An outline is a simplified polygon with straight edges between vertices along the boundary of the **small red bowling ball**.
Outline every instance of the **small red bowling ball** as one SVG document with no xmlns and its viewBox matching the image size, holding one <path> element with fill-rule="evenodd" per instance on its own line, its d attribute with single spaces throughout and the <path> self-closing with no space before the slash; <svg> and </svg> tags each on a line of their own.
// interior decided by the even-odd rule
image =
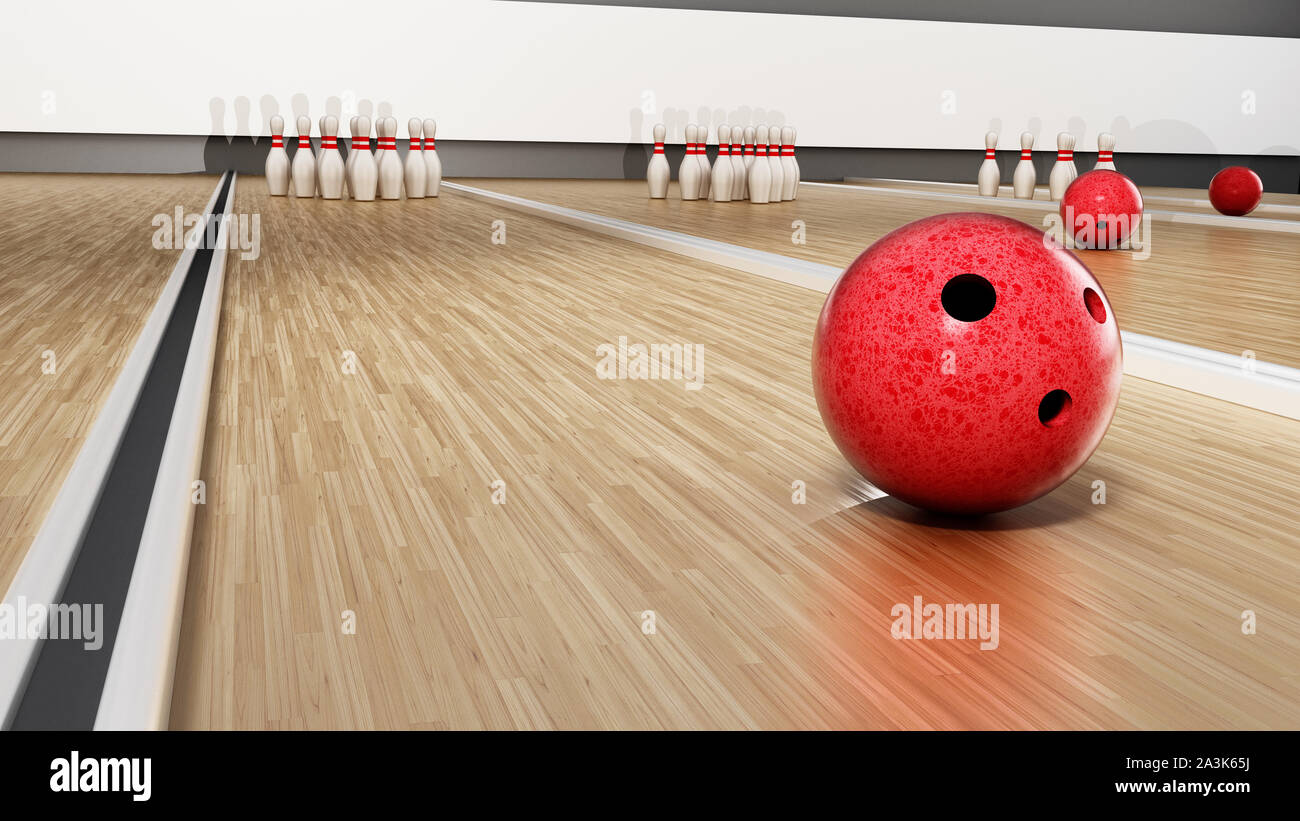
<svg viewBox="0 0 1300 821">
<path fill-rule="evenodd" d="M 1233 216 L 1243 216 L 1253 211 L 1259 204 L 1262 198 L 1263 186 L 1260 177 L 1250 169 L 1242 166 L 1231 166 L 1218 172 L 1211 180 L 1208 191 L 1211 204 L 1222 214 Z"/>
<path fill-rule="evenodd" d="M 813 344 L 813 384 L 821 414 L 830 435 L 849 462 L 876 487 L 912 505 L 939 512 L 975 514 L 1009 509 L 1043 496 L 1066 480 L 1086 461 L 1102 439 L 1116 407 L 1122 372 L 1121 340 L 1116 320 L 1101 286 L 1077 257 L 1047 239 L 1041 230 L 1006 217 L 980 213 L 950 213 L 918 220 L 893 231 L 862 253 L 837 280 L 822 309 Z"/>
<path fill-rule="evenodd" d="M 1073 233 L 1076 247 L 1086 249 L 1116 249 L 1128 236 L 1142 218 L 1143 202 L 1139 189 L 1127 176 L 1109 169 L 1095 169 L 1081 175 L 1071 182 L 1062 197 L 1060 209 L 1067 230 Z"/>
</svg>

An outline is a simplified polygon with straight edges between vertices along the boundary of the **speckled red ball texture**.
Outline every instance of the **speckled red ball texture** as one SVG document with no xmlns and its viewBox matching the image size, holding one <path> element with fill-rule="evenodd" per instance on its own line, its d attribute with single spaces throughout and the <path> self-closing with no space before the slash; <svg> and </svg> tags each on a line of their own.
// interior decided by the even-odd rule
<svg viewBox="0 0 1300 821">
<path fill-rule="evenodd" d="M 1071 182 L 1062 197 L 1060 211 L 1067 229 L 1074 232 L 1076 246 L 1081 248 L 1100 249 L 1115 248 L 1127 238 L 1143 213 L 1143 200 L 1138 187 L 1126 176 L 1110 169 L 1095 169 L 1081 175 Z"/>
<path fill-rule="evenodd" d="M 1220 171 L 1212 178 L 1208 192 L 1211 203 L 1220 213 L 1231 216 L 1244 216 L 1253 211 L 1259 204 L 1262 198 L 1263 186 L 1260 177 L 1250 169 L 1242 166 L 1231 166 Z"/>
<path fill-rule="evenodd" d="M 1010 509 L 1047 493 L 1069 478 L 1097 448 L 1114 413 L 1122 375 L 1122 349 L 1116 320 L 1103 290 L 1084 264 L 1069 251 L 1047 243 L 1041 230 L 1009 218 L 980 213 L 953 213 L 926 218 L 899 228 L 864 251 L 841 275 L 827 298 L 816 329 L 813 351 L 813 383 L 822 417 L 833 440 L 850 463 L 873 485 L 912 505 L 939 512 L 974 514 Z"/>
</svg>

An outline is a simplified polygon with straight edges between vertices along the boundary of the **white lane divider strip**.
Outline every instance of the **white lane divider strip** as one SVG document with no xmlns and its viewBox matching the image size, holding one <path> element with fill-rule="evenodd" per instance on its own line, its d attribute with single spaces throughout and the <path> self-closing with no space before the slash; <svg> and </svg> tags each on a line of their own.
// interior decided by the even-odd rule
<svg viewBox="0 0 1300 821">
<path fill-rule="evenodd" d="M 1128 375 L 1291 418 L 1300 420 L 1300 370 L 1292 368 L 1121 330 L 1124 347 L 1124 371 Z M 476 197 L 501 202 L 556 221 L 824 293 L 828 292 L 842 271 L 831 266 L 754 249 L 451 182 L 443 182 L 444 186 Z M 859 186 L 831 186 L 851 189 Z M 895 194 L 894 189 L 879 189 Z"/>
<path fill-rule="evenodd" d="M 866 193 L 897 195 L 909 198 L 933 199 L 937 197 L 953 201 L 1037 211 L 1044 213 L 1059 211 L 1059 203 L 1041 200 L 1030 200 L 1002 197 L 993 198 L 961 193 L 908 191 L 904 189 L 857 184 L 800 181 L 800 185 L 805 185 L 843 190 L 854 190 Z M 1191 212 L 1145 209 L 1144 213 L 1151 214 L 1154 221 L 1290 233 L 1300 233 L 1300 220 L 1283 220 L 1263 218 L 1244 218 L 1213 214 L 1199 214 Z"/>
</svg>

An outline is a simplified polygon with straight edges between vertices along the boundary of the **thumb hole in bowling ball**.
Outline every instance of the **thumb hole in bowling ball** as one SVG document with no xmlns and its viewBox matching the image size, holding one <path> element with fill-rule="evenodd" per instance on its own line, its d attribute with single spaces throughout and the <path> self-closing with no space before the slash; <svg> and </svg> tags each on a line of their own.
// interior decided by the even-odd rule
<svg viewBox="0 0 1300 821">
<path fill-rule="evenodd" d="M 1105 306 L 1098 293 L 1090 288 L 1086 288 L 1084 292 L 1084 301 L 1088 311 L 1095 321 L 1102 325 L 1106 322 L 1107 314 Z"/>
<path fill-rule="evenodd" d="M 975 322 L 989 315 L 996 304 L 996 291 L 988 280 L 976 274 L 961 274 L 950 279 L 945 285 L 941 294 L 941 302 L 944 309 L 951 317 L 963 322 Z"/>
<path fill-rule="evenodd" d="M 1038 416 L 1040 423 L 1049 428 L 1061 426 L 1068 417 L 1072 401 L 1070 395 L 1065 391 L 1058 388 L 1047 393 L 1040 402 L 1038 408 Z"/>
</svg>

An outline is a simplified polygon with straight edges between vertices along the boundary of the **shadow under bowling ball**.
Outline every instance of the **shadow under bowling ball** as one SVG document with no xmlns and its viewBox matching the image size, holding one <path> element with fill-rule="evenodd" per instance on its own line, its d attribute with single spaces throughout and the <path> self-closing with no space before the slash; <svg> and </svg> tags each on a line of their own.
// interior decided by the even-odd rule
<svg viewBox="0 0 1300 821">
<path fill-rule="evenodd" d="M 859 506 L 870 513 L 913 525 L 931 529 L 973 531 L 1010 531 L 1047 527 L 1085 517 L 1090 506 L 1087 488 L 1071 488 L 1076 483 L 1072 480 L 1055 491 L 1020 507 L 995 513 L 967 515 L 940 513 L 924 510 L 888 496 L 871 501 Z M 1079 503 L 1071 503 L 1068 499 L 1079 498 Z"/>
</svg>

